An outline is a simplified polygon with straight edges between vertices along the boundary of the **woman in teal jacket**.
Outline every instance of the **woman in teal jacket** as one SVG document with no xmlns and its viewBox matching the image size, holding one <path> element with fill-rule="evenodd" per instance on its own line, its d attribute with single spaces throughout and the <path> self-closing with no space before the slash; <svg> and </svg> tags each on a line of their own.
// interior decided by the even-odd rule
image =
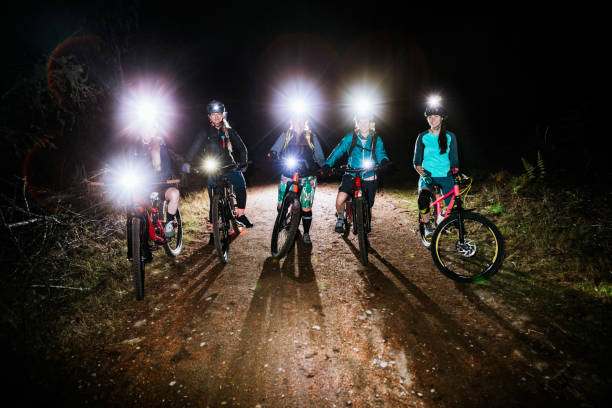
<svg viewBox="0 0 612 408">
<path fill-rule="evenodd" d="M 428 107 L 425 112 L 425 116 L 431 128 L 419 134 L 416 139 L 413 163 L 415 169 L 420 175 L 418 186 L 419 195 L 418 200 L 418 206 L 422 221 L 425 225 L 425 236 L 433 234 L 433 230 L 429 223 L 430 219 L 429 206 L 435 184 L 440 184 L 443 194 L 453 189 L 452 171 L 458 171 L 459 163 L 457 145 L 457 140 L 455 134 L 446 130 L 446 111 L 442 106 Z M 448 205 L 451 197 L 447 197 L 446 204 Z"/>
<path fill-rule="evenodd" d="M 355 116 L 355 130 L 347 134 L 334 149 L 322 166 L 323 173 L 330 174 L 331 168 L 343 155 L 348 154 L 348 166 L 354 168 L 364 168 L 380 164 L 381 168 L 389 165 L 390 161 L 385 151 L 382 139 L 375 132 L 374 119 L 372 113 L 360 113 Z M 345 174 L 342 179 L 336 199 L 336 211 L 337 219 L 334 230 L 339 233 L 343 232 L 346 215 L 344 211 L 344 204 L 352 190 L 354 175 Z M 377 177 L 375 171 L 367 171 L 362 174 L 362 186 L 371 208 L 373 206 L 377 187 Z"/>
</svg>

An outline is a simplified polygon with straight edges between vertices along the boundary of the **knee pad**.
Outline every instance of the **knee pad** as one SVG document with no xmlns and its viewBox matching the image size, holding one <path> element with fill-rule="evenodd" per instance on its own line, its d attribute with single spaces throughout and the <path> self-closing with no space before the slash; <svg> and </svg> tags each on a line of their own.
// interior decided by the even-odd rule
<svg viewBox="0 0 612 408">
<path fill-rule="evenodd" d="M 428 213 L 430 209 L 429 205 L 433 196 L 432 197 L 432 193 L 428 190 L 422 190 L 419 194 L 418 201 L 418 205 L 419 211 L 423 214 Z"/>
</svg>

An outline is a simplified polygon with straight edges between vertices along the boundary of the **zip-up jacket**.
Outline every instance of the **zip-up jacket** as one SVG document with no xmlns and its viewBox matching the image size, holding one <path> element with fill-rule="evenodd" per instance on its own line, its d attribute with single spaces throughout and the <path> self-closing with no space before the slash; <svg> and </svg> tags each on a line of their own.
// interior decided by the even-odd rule
<svg viewBox="0 0 612 408">
<path fill-rule="evenodd" d="M 447 131 L 447 148 L 445 153 L 441 154 L 437 135 L 425 131 L 419 134 L 416 139 L 413 163 L 414 167 L 420 166 L 431 173 L 431 177 L 446 177 L 451 167 L 454 168 L 459 168 L 459 163 L 456 137 L 454 133 Z"/>
<path fill-rule="evenodd" d="M 371 148 L 374 133 L 371 131 L 366 141 L 364 146 L 359 132 L 358 135 L 355 147 L 348 158 L 348 166 L 355 168 L 363 168 L 363 162 L 367 159 L 374 161 L 374 157 L 372 153 Z M 346 135 L 334 149 L 323 165 L 329 165 L 331 168 L 336 162 L 336 161 L 349 152 L 352 142 L 353 136 L 353 132 L 351 132 Z M 375 152 L 375 156 L 378 164 L 385 159 L 389 160 L 384 148 L 384 145 L 381 137 L 377 135 L 377 141 L 374 148 Z M 361 175 L 364 179 L 375 175 L 375 172 L 368 172 Z"/>
<path fill-rule="evenodd" d="M 248 159 L 248 153 L 247 149 L 239 135 L 233 128 L 227 128 L 228 140 L 222 127 L 218 129 L 212 125 L 199 131 L 188 152 L 185 157 L 185 162 L 191 163 L 197 155 L 211 155 L 217 158 L 222 166 L 240 163 L 247 163 Z"/>
</svg>

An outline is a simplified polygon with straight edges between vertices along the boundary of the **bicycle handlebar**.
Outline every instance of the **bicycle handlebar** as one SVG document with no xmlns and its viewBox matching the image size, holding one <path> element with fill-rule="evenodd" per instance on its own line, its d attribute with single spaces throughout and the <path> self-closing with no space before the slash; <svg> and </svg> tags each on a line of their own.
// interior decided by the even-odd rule
<svg viewBox="0 0 612 408">
<path fill-rule="evenodd" d="M 178 184 L 180 183 L 180 179 L 170 179 L 170 180 L 155 182 L 143 183 L 139 183 L 139 185 L 152 185 L 173 184 Z M 101 186 L 118 184 L 120 183 L 109 183 L 103 182 L 87 181 L 88 184 L 94 186 Z"/>
</svg>

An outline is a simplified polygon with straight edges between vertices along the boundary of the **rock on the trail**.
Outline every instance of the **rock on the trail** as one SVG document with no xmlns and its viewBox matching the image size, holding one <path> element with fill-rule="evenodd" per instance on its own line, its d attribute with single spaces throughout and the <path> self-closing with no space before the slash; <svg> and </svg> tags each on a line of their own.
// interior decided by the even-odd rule
<svg viewBox="0 0 612 408">
<path fill-rule="evenodd" d="M 141 320 L 140 320 L 134 323 L 133 327 L 137 328 L 140 327 L 144 326 L 147 322 L 147 320 L 145 319 Z"/>
<path fill-rule="evenodd" d="M 128 339 L 121 342 L 123 344 L 136 344 L 140 342 L 145 338 L 143 337 L 135 337 L 137 338 Z"/>
</svg>

